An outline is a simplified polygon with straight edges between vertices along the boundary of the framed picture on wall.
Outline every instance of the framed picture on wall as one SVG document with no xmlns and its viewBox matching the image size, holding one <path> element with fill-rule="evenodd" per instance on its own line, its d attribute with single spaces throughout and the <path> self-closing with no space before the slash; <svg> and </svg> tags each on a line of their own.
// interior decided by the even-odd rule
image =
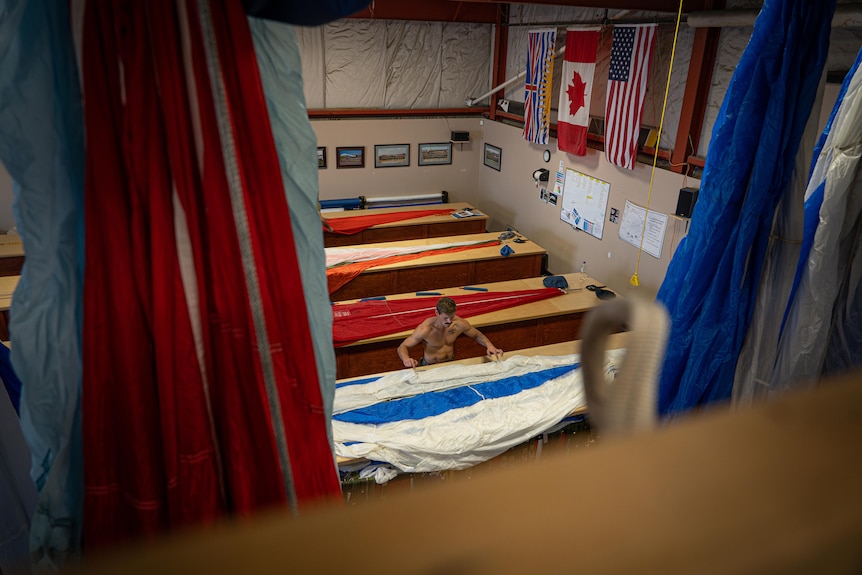
<svg viewBox="0 0 862 575">
<path fill-rule="evenodd" d="M 374 168 L 393 167 L 400 167 L 409 166 L 410 162 L 410 157 L 409 153 L 410 149 L 410 144 L 395 144 L 391 145 L 375 145 Z"/>
<path fill-rule="evenodd" d="M 336 147 L 336 168 L 363 168 L 365 164 L 365 146 L 355 146 L 353 147 Z"/>
<path fill-rule="evenodd" d="M 485 143 L 484 146 L 484 152 L 483 157 L 484 165 L 499 171 L 501 170 L 501 158 L 502 152 L 501 148 Z"/>
<path fill-rule="evenodd" d="M 429 165 L 446 165 L 452 163 L 452 145 L 450 141 L 445 143 L 427 143 L 419 144 L 418 161 L 418 165 L 422 166 Z"/>
<path fill-rule="evenodd" d="M 317 147 L 317 164 L 319 169 L 326 169 L 327 165 L 326 151 L 326 147 Z"/>
</svg>

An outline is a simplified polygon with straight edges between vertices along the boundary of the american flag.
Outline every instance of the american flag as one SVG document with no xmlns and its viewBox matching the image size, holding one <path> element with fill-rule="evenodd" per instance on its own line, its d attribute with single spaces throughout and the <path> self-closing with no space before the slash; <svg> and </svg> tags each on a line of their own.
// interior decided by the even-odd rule
<svg viewBox="0 0 862 575">
<path fill-rule="evenodd" d="M 656 33 L 657 25 L 618 26 L 614 28 L 609 73 L 606 104 L 605 152 L 607 158 L 611 163 L 629 169 L 633 169 L 636 157 L 637 145 L 650 61 Z"/>
<path fill-rule="evenodd" d="M 529 42 L 525 84 L 525 104 L 523 137 L 528 141 L 539 144 L 548 144 L 550 122 L 550 95 L 553 67 L 553 61 L 556 33 L 556 29 L 529 31 Z"/>
</svg>

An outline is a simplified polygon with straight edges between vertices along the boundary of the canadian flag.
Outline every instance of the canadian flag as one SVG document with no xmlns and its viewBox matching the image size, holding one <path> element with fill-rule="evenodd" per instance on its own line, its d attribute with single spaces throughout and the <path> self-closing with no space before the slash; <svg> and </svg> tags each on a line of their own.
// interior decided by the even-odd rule
<svg viewBox="0 0 862 575">
<path fill-rule="evenodd" d="M 589 120 L 589 110 L 597 50 L 600 34 L 600 28 L 579 28 L 567 30 L 559 103 L 557 133 L 559 150 L 582 156 L 586 154 L 586 145 Z"/>
</svg>

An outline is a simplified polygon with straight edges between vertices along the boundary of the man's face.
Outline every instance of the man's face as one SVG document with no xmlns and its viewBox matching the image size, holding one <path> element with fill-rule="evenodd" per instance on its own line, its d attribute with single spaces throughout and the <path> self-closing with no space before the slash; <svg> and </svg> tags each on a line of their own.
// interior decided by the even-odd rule
<svg viewBox="0 0 862 575">
<path fill-rule="evenodd" d="M 437 312 L 439 320 L 444 327 L 449 327 L 451 324 L 453 319 L 453 315 Z"/>
</svg>

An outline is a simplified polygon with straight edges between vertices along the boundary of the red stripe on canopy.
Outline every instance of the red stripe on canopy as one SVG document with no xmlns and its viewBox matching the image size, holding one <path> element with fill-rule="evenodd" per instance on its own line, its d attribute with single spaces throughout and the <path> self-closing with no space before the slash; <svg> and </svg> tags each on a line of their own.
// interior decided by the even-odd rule
<svg viewBox="0 0 862 575">
<path fill-rule="evenodd" d="M 392 300 L 375 300 L 351 303 L 342 303 L 333 305 L 333 339 L 335 347 L 339 347 L 363 340 L 399 332 L 415 328 L 421 321 L 435 313 L 435 307 L 439 297 L 435 296 Z M 531 289 L 506 292 L 488 292 L 450 296 L 456 302 L 458 315 L 462 317 L 470 317 L 518 306 L 558 296 L 566 293 L 556 288 Z"/>
<path fill-rule="evenodd" d="M 377 213 L 336 218 L 327 219 L 331 233 L 346 235 L 354 234 L 365 230 L 377 225 L 401 221 L 406 221 L 430 216 L 443 215 L 448 215 L 455 211 L 450 208 L 445 209 L 432 209 L 416 211 L 407 211 L 384 213 Z"/>
</svg>

